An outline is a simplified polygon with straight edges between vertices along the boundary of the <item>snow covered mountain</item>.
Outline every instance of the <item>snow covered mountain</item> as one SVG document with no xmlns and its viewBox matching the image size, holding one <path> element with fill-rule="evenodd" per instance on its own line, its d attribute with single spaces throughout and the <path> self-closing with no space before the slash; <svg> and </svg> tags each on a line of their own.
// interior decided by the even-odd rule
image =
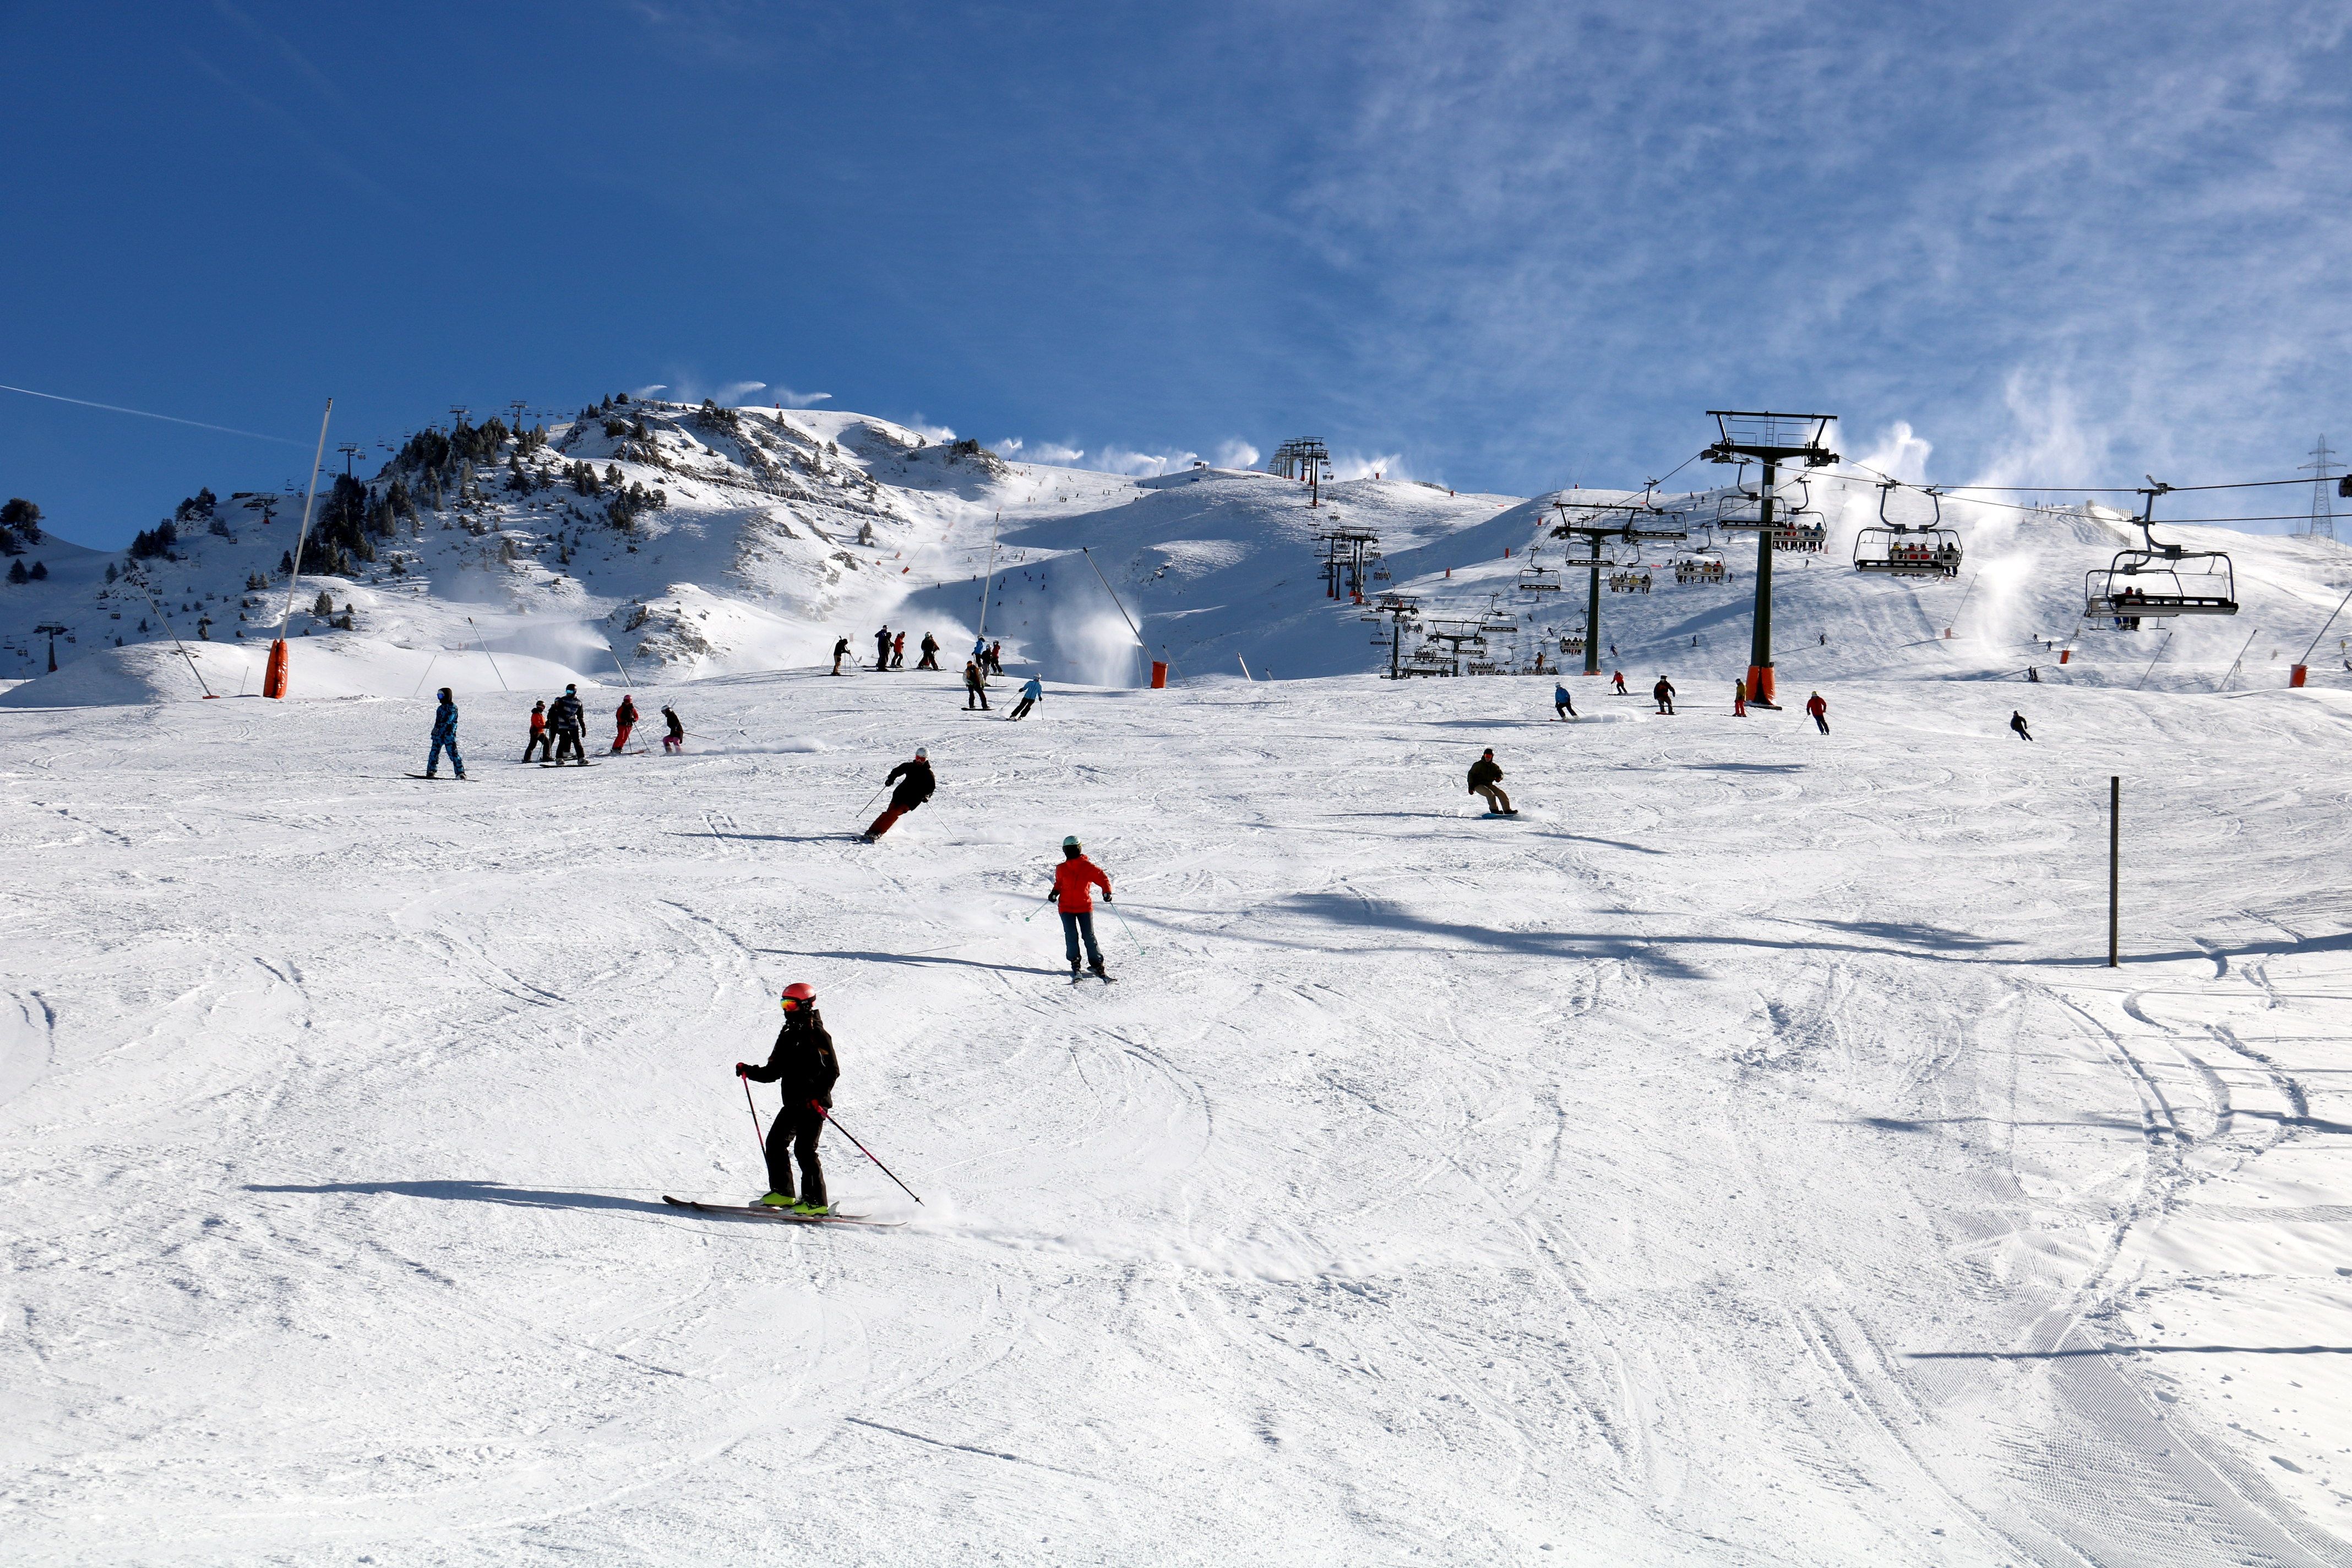
<svg viewBox="0 0 2352 1568">
<path fill-rule="evenodd" d="M 299 584 L 287 583 L 300 497 L 201 491 L 128 555 L 107 555 L 49 541 L 36 551 L 46 580 L 0 585 L 0 679 L 40 676 L 57 624 L 58 672 L 0 698 L 21 706 L 177 700 L 258 689 L 263 654 L 290 596 L 298 647 L 293 698 L 402 694 L 446 682 L 462 690 L 541 689 L 570 680 L 642 684 L 824 664 L 838 637 L 863 660 L 880 625 L 937 637 L 956 662 L 983 622 L 1012 667 L 1091 685 L 1139 684 L 1155 658 L 1176 676 L 1313 677 L 1387 668 L 1387 623 L 1328 593 L 1319 533 L 1340 529 L 1371 535 L 1366 593 L 1402 592 L 1420 605 L 1403 657 L 1440 621 L 1488 626 L 1486 664 L 1525 670 L 1583 628 L 1586 578 L 1571 568 L 1553 593 L 1523 589 L 1568 564 L 1552 503 L 1372 479 L 1326 484 L 1315 507 L 1304 485 L 1267 474 L 1202 468 L 1144 479 L 1007 461 L 971 441 L 940 443 L 864 415 L 606 399 L 571 420 L 518 434 L 496 421 L 421 432 L 374 476 L 341 478 L 323 494 Z M 2334 543 L 2193 527 L 2161 529 L 2161 536 L 2232 553 L 2243 614 L 2148 624 L 2137 634 L 2083 630 L 2084 577 L 2134 540 L 2122 513 L 1945 502 L 1968 544 L 1967 570 L 1948 581 L 1858 576 L 1846 563 L 1856 532 L 1876 520 L 1878 491 L 1866 479 L 1815 475 L 1808 488 L 1827 548 L 1779 558 L 1776 633 L 1784 682 L 1855 677 L 1984 677 L 2056 658 L 2036 638 L 2074 643 L 2060 679 L 2213 683 L 2258 629 L 2254 663 L 2299 651 L 2352 578 L 2352 554 Z M 1747 663 L 1756 536 L 1698 531 L 1684 545 L 1654 544 L 1623 570 L 1648 574 L 1649 592 L 1604 595 L 1601 641 L 1616 649 L 1610 667 L 1727 683 Z M 1725 490 L 1667 498 L 1673 516 L 1709 523 Z M 1721 579 L 1678 581 L 1675 562 L 1720 561 Z M 1896 501 L 1898 521 L 1927 521 L 1925 500 L 1907 490 Z M 1577 502 L 1634 499 L 1580 490 Z"/>
</svg>

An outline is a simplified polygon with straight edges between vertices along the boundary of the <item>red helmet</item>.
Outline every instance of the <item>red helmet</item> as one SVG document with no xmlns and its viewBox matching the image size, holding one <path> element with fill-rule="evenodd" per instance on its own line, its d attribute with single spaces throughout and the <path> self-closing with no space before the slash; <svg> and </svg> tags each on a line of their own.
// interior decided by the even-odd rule
<svg viewBox="0 0 2352 1568">
<path fill-rule="evenodd" d="M 782 1004 L 785 1010 L 789 1011 L 813 1004 L 815 994 L 813 987 L 805 983 L 794 983 L 785 988 L 782 994 Z"/>
</svg>

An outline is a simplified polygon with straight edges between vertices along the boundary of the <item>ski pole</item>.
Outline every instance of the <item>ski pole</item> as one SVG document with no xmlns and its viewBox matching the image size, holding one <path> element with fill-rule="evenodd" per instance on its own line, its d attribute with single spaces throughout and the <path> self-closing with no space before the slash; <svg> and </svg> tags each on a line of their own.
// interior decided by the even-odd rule
<svg viewBox="0 0 2352 1568">
<path fill-rule="evenodd" d="M 1024 917 L 1024 923 L 1029 923 L 1036 912 L 1043 912 L 1039 910 L 1033 910 L 1030 915 Z M 1047 904 L 1055 901 L 1053 894 L 1049 893 L 1042 901 Z"/>
<path fill-rule="evenodd" d="M 873 803 L 889 785 L 887 782 L 884 785 L 877 788 L 857 810 L 856 816 L 864 816 L 866 810 Z"/>
<path fill-rule="evenodd" d="M 903 1183 L 848 1131 L 835 1120 L 829 1109 L 812 1100 L 811 1104 L 825 1121 L 838 1128 L 866 1158 L 879 1168 L 897 1184 L 919 1205 L 924 1201 Z"/>
<path fill-rule="evenodd" d="M 749 1079 L 738 1079 L 746 1091 L 747 1106 L 754 1121 L 755 1137 L 758 1141 L 763 1161 L 765 1156 L 764 1134 L 761 1128 L 759 1115 L 749 1087 Z"/>
<path fill-rule="evenodd" d="M 1106 901 L 1121 921 L 1123 928 L 1128 930 L 1130 939 L 1134 942 L 1139 952 L 1144 951 L 1143 946 L 1133 931 L 1131 925 L 1114 900 L 1106 898 Z"/>
</svg>

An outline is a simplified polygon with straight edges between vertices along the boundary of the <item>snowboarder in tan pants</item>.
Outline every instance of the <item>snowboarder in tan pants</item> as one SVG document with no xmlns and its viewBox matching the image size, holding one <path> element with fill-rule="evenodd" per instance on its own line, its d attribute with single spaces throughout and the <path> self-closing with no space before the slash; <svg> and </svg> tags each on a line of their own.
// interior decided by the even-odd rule
<svg viewBox="0 0 2352 1568">
<path fill-rule="evenodd" d="M 1504 773 L 1495 761 L 1493 750 L 1489 748 L 1483 752 L 1481 759 L 1471 766 L 1468 774 L 1468 791 L 1486 800 L 1489 815 L 1516 815 L 1507 795 L 1499 786 Z"/>
</svg>

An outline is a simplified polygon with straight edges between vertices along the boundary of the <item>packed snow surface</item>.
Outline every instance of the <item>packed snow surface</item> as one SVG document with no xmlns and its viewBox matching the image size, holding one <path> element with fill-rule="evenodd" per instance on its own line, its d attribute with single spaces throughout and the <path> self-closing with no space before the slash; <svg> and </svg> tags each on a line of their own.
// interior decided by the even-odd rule
<svg viewBox="0 0 2352 1568">
<path fill-rule="evenodd" d="M 1724 711 L 1743 648 L 1684 655 L 1679 715 L 1576 683 L 1589 723 L 1551 722 L 1549 681 L 1194 679 L 1170 691 L 1055 687 L 1029 721 L 965 712 L 946 674 L 741 673 L 637 694 L 679 701 L 690 745 L 558 773 L 515 763 L 530 690 L 465 698 L 467 782 L 421 782 L 430 699 L 40 706 L 0 710 L 0 850 L 16 871 L 0 1036 L 0 1226 L 11 1251 L 0 1359 L 0 1556 L 17 1563 L 2316 1563 L 2352 1561 L 2351 1046 L 2352 943 L 2332 872 L 2346 856 L 2345 694 L 1885 679 L 1842 647 L 1784 659 L 1783 686 L 1824 689 L 1832 724 Z M 671 1211 L 662 1194 L 742 1202 L 764 1185 L 734 1061 L 764 1058 L 788 981 L 813 982 L 845 1064 L 835 1109 L 923 1203 L 826 1133 L 835 1200 L 900 1228 L 802 1228 Z M 1098 922 L 1118 984 L 1070 985 L 1043 891 L 1061 836 L 1077 833 L 1118 889 Z M 886 768 L 921 744 L 940 792 L 872 847 L 851 843 Z M 2107 776 L 2124 779 L 2123 968 L 2104 963 Z M 1208 582 L 1237 558 L 1194 518 L 1168 518 L 1170 579 Z M 1493 745 L 1521 815 L 1483 819 L 1463 777 Z"/>
</svg>

